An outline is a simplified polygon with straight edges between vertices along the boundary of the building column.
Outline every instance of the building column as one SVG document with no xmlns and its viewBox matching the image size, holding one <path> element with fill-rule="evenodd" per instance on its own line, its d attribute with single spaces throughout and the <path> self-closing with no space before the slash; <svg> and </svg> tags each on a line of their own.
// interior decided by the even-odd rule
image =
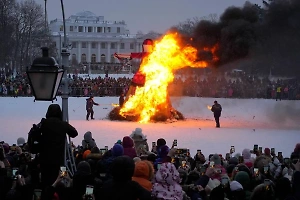
<svg viewBox="0 0 300 200">
<path fill-rule="evenodd" d="M 87 45 L 88 49 L 88 52 L 87 55 L 88 53 L 87 58 L 87 62 L 91 62 L 91 42 L 87 42 L 88 46 Z"/>
<path fill-rule="evenodd" d="M 78 63 L 82 62 L 81 61 L 81 42 L 79 41 L 78 40 L 77 45 L 78 52 L 77 59 Z"/>
<path fill-rule="evenodd" d="M 136 43 L 135 51 L 137 52 L 141 52 L 139 50 L 139 43 Z"/>
<path fill-rule="evenodd" d="M 108 64 L 111 60 L 111 43 L 109 42 L 107 42 L 107 51 L 106 62 L 108 62 Z"/>
<path fill-rule="evenodd" d="M 98 42 L 97 45 L 97 49 L 98 47 L 97 52 L 97 58 L 96 56 L 97 62 L 101 62 L 101 42 Z"/>
<path fill-rule="evenodd" d="M 117 44 L 117 53 L 120 53 L 120 42 L 115 43 Z"/>
</svg>

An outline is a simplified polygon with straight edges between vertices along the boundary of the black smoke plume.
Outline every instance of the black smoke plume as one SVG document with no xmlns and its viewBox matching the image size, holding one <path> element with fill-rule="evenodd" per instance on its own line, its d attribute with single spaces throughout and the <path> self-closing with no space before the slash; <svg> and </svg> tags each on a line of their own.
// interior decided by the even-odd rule
<svg viewBox="0 0 300 200">
<path fill-rule="evenodd" d="M 193 35 L 193 44 L 199 51 L 199 60 L 204 60 L 210 62 L 212 66 L 218 67 L 234 63 L 235 67 L 247 70 L 253 73 L 268 73 L 271 71 L 275 74 L 288 75 L 300 74 L 300 0 L 273 0 L 266 4 L 262 7 L 246 2 L 242 8 L 236 7 L 228 7 L 217 22 L 206 20 L 200 21 L 195 28 Z M 216 47 L 215 53 L 205 47 L 211 48 Z M 213 61 L 213 54 L 219 58 Z"/>
</svg>

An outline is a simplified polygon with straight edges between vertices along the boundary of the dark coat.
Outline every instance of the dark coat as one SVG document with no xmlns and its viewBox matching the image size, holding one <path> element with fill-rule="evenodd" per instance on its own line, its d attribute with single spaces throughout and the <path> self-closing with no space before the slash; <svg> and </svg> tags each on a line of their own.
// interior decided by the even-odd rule
<svg viewBox="0 0 300 200">
<path fill-rule="evenodd" d="M 97 102 L 96 104 L 92 98 L 88 98 L 87 100 L 86 98 L 86 110 L 89 110 L 93 108 L 93 105 L 99 105 Z"/>
<path fill-rule="evenodd" d="M 211 110 L 214 114 L 214 116 L 220 117 L 221 116 L 222 108 L 220 104 L 217 103 L 213 105 L 211 109 Z"/>
<path fill-rule="evenodd" d="M 46 119 L 43 121 L 41 129 L 42 133 L 41 144 L 42 142 L 40 155 L 41 163 L 46 164 L 55 164 L 64 165 L 64 158 L 66 134 L 73 138 L 77 136 L 78 134 L 77 130 L 72 126 L 68 122 L 62 121 L 62 112 L 58 104 L 53 104 L 49 106 L 46 116 Z"/>
<path fill-rule="evenodd" d="M 119 106 L 122 107 L 124 103 L 124 96 L 121 95 L 119 98 Z"/>
</svg>

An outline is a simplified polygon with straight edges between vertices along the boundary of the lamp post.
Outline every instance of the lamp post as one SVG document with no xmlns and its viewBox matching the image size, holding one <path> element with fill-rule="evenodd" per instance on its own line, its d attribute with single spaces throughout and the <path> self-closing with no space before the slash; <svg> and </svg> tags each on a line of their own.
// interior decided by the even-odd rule
<svg viewBox="0 0 300 200">
<path fill-rule="evenodd" d="M 40 49 L 42 49 L 42 57 L 36 58 L 33 62 L 30 69 L 27 70 L 27 75 L 36 101 L 52 101 L 57 98 L 56 97 L 57 91 L 61 82 L 64 72 L 64 70 L 60 69 L 56 61 L 53 57 L 49 57 L 49 50 L 46 46 Z"/>
</svg>

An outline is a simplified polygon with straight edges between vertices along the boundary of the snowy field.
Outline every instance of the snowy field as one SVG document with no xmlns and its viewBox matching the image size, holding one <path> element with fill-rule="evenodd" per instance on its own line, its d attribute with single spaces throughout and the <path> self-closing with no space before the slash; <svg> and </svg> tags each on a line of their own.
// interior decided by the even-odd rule
<svg viewBox="0 0 300 200">
<path fill-rule="evenodd" d="M 209 98 L 186 97 L 178 98 L 172 98 L 172 103 L 174 107 L 184 114 L 186 120 L 173 123 L 153 123 L 143 124 L 132 122 L 109 121 L 105 117 L 112 108 L 111 103 L 118 103 L 118 97 L 95 97 L 95 101 L 101 104 L 94 107 L 96 121 L 85 121 L 85 98 L 69 98 L 69 115 L 70 123 L 78 129 L 79 136 L 73 140 L 75 144 L 81 144 L 85 131 L 91 131 L 97 143 L 100 148 L 106 145 L 111 146 L 118 140 L 131 133 L 137 127 L 141 127 L 147 136 L 149 145 L 154 141 L 161 137 L 166 139 L 170 147 L 174 138 L 178 140 L 178 147 L 184 148 L 186 147 L 190 148 L 193 154 L 200 148 L 205 155 L 212 153 L 225 153 L 229 151 L 231 145 L 235 146 L 237 152 L 241 152 L 244 148 L 253 148 L 254 143 L 260 146 L 270 148 L 275 147 L 277 152 L 282 151 L 285 157 L 290 155 L 296 143 L 300 142 L 300 101 L 282 101 L 255 99 L 218 99 L 219 103 L 223 106 L 223 111 L 221 119 L 221 128 L 216 130 L 211 111 L 207 109 L 207 105 L 211 105 L 215 99 Z M 16 143 L 17 137 L 22 137 L 27 138 L 27 134 L 33 123 L 39 122 L 41 118 L 45 116 L 47 108 L 51 102 L 34 102 L 33 97 L 29 98 L 24 97 L 14 98 L 2 97 L 0 100 L 1 109 L 0 116 L 0 141 L 3 140 L 11 144 Z M 61 105 L 61 99 L 59 96 L 57 103 Z"/>
</svg>

